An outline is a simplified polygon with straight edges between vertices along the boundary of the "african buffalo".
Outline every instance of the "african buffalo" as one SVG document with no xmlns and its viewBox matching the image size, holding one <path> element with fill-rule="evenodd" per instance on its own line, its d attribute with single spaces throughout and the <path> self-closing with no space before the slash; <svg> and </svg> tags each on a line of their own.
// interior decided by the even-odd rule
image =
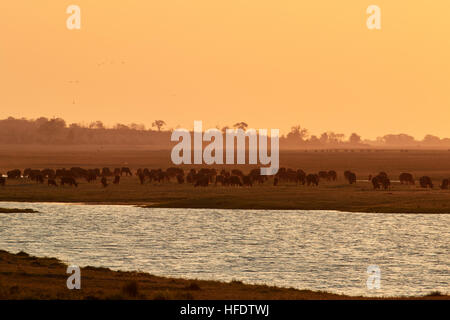
<svg viewBox="0 0 450 320">
<path fill-rule="evenodd" d="M 62 177 L 61 180 L 60 185 L 63 186 L 66 184 L 70 185 L 68 186 L 73 186 L 78 187 L 78 183 L 76 182 L 75 178 L 71 177 Z"/>
<path fill-rule="evenodd" d="M 319 176 L 316 174 L 309 174 L 306 176 L 306 180 L 307 186 L 310 186 L 311 184 L 317 186 L 319 185 Z"/>
<path fill-rule="evenodd" d="M 328 172 L 328 176 L 330 180 L 335 181 L 337 180 L 337 175 L 336 171 L 332 170 L 331 170 L 329 171 Z"/>
<path fill-rule="evenodd" d="M 428 187 L 433 188 L 433 184 L 431 178 L 427 176 L 422 176 L 419 180 L 420 185 L 422 188 L 426 188 Z"/>
<path fill-rule="evenodd" d="M 120 173 L 121 177 L 124 173 L 127 176 L 132 176 L 132 172 L 131 172 L 130 168 L 126 167 L 122 167 Z"/>
<path fill-rule="evenodd" d="M 344 176 L 349 183 L 350 184 L 356 183 L 356 174 L 348 170 L 344 172 Z"/>
<path fill-rule="evenodd" d="M 5 186 L 6 182 L 6 179 L 4 177 L 0 176 L 0 184 L 1 186 Z"/>
<path fill-rule="evenodd" d="M 408 184 L 412 185 L 416 183 L 415 182 L 412 174 L 408 173 L 401 173 L 399 177 L 400 183 L 403 184 Z"/>
<path fill-rule="evenodd" d="M 8 179 L 19 179 L 21 176 L 21 170 L 17 169 L 13 170 L 7 172 Z"/>
<path fill-rule="evenodd" d="M 449 185 L 450 181 L 449 179 L 443 179 L 442 183 L 440 187 L 442 189 L 449 189 Z"/>
</svg>

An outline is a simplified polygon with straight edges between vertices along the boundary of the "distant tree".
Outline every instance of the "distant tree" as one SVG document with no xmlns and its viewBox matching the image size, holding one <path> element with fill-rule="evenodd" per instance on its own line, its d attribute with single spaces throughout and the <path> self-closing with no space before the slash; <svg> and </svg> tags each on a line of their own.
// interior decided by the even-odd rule
<svg viewBox="0 0 450 320">
<path fill-rule="evenodd" d="M 350 145 L 351 144 L 357 144 L 361 143 L 361 136 L 357 135 L 359 134 L 354 133 L 353 132 L 349 138 Z"/>
<path fill-rule="evenodd" d="M 324 143 L 322 144 L 328 143 L 329 138 L 328 133 L 324 132 L 325 133 L 322 133 L 319 139 L 320 143 Z"/>
<path fill-rule="evenodd" d="M 119 130 L 129 130 L 130 128 L 126 125 L 118 123 L 114 126 L 114 129 Z"/>
<path fill-rule="evenodd" d="M 288 133 L 287 137 L 288 139 L 292 138 L 296 138 L 302 140 L 306 139 L 308 135 L 308 130 L 304 128 L 303 128 L 299 125 L 291 127 L 291 129 L 290 133 Z"/>
<path fill-rule="evenodd" d="M 92 122 L 89 126 L 90 129 L 105 129 L 105 127 L 102 121 L 94 121 L 96 122 Z"/>
<path fill-rule="evenodd" d="M 431 135 L 426 135 L 423 140 L 424 143 L 428 145 L 436 145 L 441 143 L 441 139 L 439 137 Z"/>
<path fill-rule="evenodd" d="M 157 127 L 158 131 L 161 131 L 162 127 L 166 125 L 166 123 L 162 120 L 156 120 L 152 123 L 152 127 Z"/>
<path fill-rule="evenodd" d="M 243 122 L 239 122 L 235 124 L 232 126 L 236 129 L 241 129 L 245 131 L 247 129 L 248 125 L 247 123 Z"/>
<path fill-rule="evenodd" d="M 50 137 L 54 137 L 58 135 L 66 126 L 66 122 L 63 119 L 59 118 L 53 118 L 45 122 L 43 119 L 39 122 L 41 123 L 38 129 L 40 133 Z"/>
<path fill-rule="evenodd" d="M 309 140 L 309 143 L 315 145 L 319 144 L 320 142 L 319 138 L 316 135 L 312 135 Z"/>
<path fill-rule="evenodd" d="M 410 145 L 418 142 L 412 136 L 405 134 L 389 134 L 384 136 L 383 135 L 383 140 L 386 144 L 391 145 Z"/>
</svg>

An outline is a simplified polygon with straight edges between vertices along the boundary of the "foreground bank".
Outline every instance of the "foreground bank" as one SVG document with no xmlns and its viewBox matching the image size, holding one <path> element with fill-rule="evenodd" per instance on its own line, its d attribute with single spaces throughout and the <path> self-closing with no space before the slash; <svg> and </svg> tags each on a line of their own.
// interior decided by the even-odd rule
<svg viewBox="0 0 450 320">
<path fill-rule="evenodd" d="M 323 292 L 318 292 L 288 288 L 282 288 L 260 285 L 249 285 L 236 280 L 229 283 L 214 281 L 191 280 L 161 277 L 139 272 L 129 272 L 115 271 L 105 268 L 86 267 L 81 269 L 81 290 L 67 290 L 66 282 L 69 275 L 66 274 L 67 266 L 56 258 L 44 258 L 34 257 L 22 252 L 15 254 L 0 250 L 0 299 L 61 299 L 65 300 L 80 299 L 135 299 L 168 300 L 174 299 L 183 300 L 209 299 L 226 300 L 235 299 L 242 300 L 265 299 L 269 300 L 300 299 L 369 299 L 365 297 L 353 297 Z M 411 297 L 399 299 L 438 299 L 449 300 L 450 296 L 435 292 L 423 297 Z"/>
</svg>

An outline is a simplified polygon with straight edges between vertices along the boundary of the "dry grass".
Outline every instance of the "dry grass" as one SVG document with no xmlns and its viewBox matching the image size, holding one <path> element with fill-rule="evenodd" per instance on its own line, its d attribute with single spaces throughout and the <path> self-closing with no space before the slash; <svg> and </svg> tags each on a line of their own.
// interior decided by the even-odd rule
<svg viewBox="0 0 450 320">
<path fill-rule="evenodd" d="M 342 295 L 289 288 L 280 288 L 262 285 L 248 285 L 238 281 L 226 282 L 192 280 L 158 277 L 149 274 L 136 272 L 118 272 L 103 268 L 86 267 L 81 269 L 81 290 L 68 290 L 66 286 L 67 274 L 65 273 L 68 266 L 53 258 L 39 258 L 30 256 L 26 253 L 12 254 L 0 250 L 0 299 L 52 299 L 75 300 L 86 299 L 92 300 L 99 299 L 108 299 L 120 300 L 125 299 L 176 300 L 206 300 L 210 299 L 221 300 L 253 300 L 257 299 L 277 300 L 288 299 L 292 300 L 315 299 L 332 299 L 336 300 L 349 299 L 369 299 L 362 297 L 351 297 Z M 400 299 L 437 299 L 448 300 L 450 297 L 435 292 L 423 297 Z"/>
</svg>

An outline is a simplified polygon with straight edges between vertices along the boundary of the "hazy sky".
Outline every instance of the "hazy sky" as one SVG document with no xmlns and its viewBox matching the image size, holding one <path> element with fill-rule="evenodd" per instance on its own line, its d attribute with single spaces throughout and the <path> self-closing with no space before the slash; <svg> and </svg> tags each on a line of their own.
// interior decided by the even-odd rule
<svg viewBox="0 0 450 320">
<path fill-rule="evenodd" d="M 424 1 L 348 0 L 344 1 L 328 0 L 302 1 L 296 0 L 139 0 L 119 1 L 93 0 L 1 0 L 0 5 L 0 118 L 9 116 L 33 118 L 43 115 L 63 117 L 70 122 L 89 122 L 99 119 L 108 124 L 137 122 L 150 126 L 154 119 L 164 119 L 170 127 L 178 126 L 192 128 L 194 120 L 203 120 L 206 128 L 246 121 L 254 128 L 280 128 L 285 134 L 292 125 L 300 124 L 315 134 L 330 130 L 347 134 L 356 131 L 367 139 L 388 133 L 409 133 L 421 138 L 427 133 L 450 137 L 450 2 L 446 0 Z M 66 7 L 74 3 L 81 7 L 82 30 L 69 31 L 66 27 Z M 366 8 L 372 4 L 381 6 L 382 30 L 368 30 Z"/>
</svg>

